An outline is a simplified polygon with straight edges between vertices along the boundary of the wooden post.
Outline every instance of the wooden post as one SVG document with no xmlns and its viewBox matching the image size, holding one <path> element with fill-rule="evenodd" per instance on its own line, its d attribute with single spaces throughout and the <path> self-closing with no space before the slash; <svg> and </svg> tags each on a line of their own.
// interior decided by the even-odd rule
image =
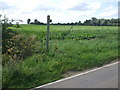
<svg viewBox="0 0 120 90">
<path fill-rule="evenodd" d="M 50 50 L 49 49 L 49 39 L 50 29 L 49 31 L 50 27 L 50 15 L 48 15 L 47 18 L 47 25 L 46 38 L 46 51 Z"/>
</svg>

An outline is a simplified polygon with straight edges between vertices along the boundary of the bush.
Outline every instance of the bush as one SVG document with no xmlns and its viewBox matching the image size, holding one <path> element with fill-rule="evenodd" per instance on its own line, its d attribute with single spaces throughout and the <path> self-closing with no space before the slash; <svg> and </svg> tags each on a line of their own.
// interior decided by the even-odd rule
<svg viewBox="0 0 120 90">
<path fill-rule="evenodd" d="M 4 54 L 8 52 L 7 50 L 12 47 L 13 40 L 12 42 L 12 37 L 18 33 L 16 32 L 11 29 L 7 29 L 7 27 L 11 26 L 8 24 L 3 24 L 2 27 L 2 54 Z"/>
<path fill-rule="evenodd" d="M 15 58 L 19 59 L 23 59 L 28 56 L 32 55 L 34 52 L 35 45 L 36 39 L 35 41 L 36 37 L 37 36 L 28 36 L 19 34 L 13 37 L 14 44 L 12 48 L 11 47 L 9 52 L 13 57 L 13 58 L 17 59 Z"/>
<path fill-rule="evenodd" d="M 18 28 L 14 27 L 11 27 L 10 29 L 9 24 L 3 24 L 2 31 L 2 47 L 3 61 L 3 65 L 11 59 L 18 60 L 22 60 L 27 57 L 31 55 L 35 52 L 35 44 L 37 37 L 36 39 L 36 35 L 30 35 L 32 36 L 28 35 L 20 34 L 16 29 Z"/>
<path fill-rule="evenodd" d="M 3 63 L 10 60 L 7 59 L 13 58 L 11 59 L 18 60 L 22 60 L 27 57 L 31 55 L 35 52 L 34 47 L 35 49 L 36 36 L 29 36 L 18 34 L 14 36 L 8 41 L 10 43 L 7 43 L 9 45 L 6 45 L 6 42 L 5 45 L 8 47 L 5 47 L 6 51 L 6 53 L 7 54 L 3 55 L 3 57 L 6 56 L 8 57 L 4 58 L 3 59 L 4 62 L 2 63 L 5 64 Z M 9 57 L 7 56 L 9 55 Z"/>
</svg>

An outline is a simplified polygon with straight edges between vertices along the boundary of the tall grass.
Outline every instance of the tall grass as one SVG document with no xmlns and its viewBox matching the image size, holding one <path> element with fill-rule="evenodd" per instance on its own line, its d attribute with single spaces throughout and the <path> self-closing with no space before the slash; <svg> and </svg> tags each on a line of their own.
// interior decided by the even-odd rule
<svg viewBox="0 0 120 90">
<path fill-rule="evenodd" d="M 32 88 L 39 85 L 43 85 L 43 84 L 57 80 L 61 78 L 64 78 L 63 75 L 66 71 L 80 71 L 91 68 L 96 67 L 98 67 L 111 62 L 112 61 L 118 58 L 118 29 L 117 27 L 105 26 L 74 26 L 70 32 L 69 31 L 71 27 L 72 26 L 60 26 L 54 25 L 56 26 L 51 26 L 50 35 L 50 49 L 48 53 L 45 53 L 45 47 L 46 41 L 45 43 L 46 38 L 45 36 L 46 30 L 46 26 L 44 25 L 22 25 L 20 29 L 18 31 L 21 33 L 32 35 L 37 35 L 37 39 L 36 43 L 38 43 L 38 46 L 36 48 L 38 52 L 33 54 L 29 57 L 24 60 L 19 62 L 11 61 L 4 66 L 3 69 L 3 87 L 14 88 L 12 87 L 21 88 Z"/>
</svg>

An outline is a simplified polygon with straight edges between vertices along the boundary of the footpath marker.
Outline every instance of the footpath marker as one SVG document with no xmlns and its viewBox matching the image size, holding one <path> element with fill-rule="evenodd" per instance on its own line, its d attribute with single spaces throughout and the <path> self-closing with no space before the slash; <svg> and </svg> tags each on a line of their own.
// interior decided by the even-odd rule
<svg viewBox="0 0 120 90">
<path fill-rule="evenodd" d="M 50 20 L 50 15 L 48 15 L 47 18 L 47 25 L 46 38 L 46 51 L 50 50 L 49 49 L 49 41 L 50 29 L 50 22 L 52 22 L 51 18 Z"/>
</svg>

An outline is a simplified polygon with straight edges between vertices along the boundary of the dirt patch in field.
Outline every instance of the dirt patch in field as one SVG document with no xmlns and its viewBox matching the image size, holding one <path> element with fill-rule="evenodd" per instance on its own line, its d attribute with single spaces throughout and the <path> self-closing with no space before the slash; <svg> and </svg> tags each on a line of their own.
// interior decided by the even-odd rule
<svg viewBox="0 0 120 90">
<path fill-rule="evenodd" d="M 65 78 L 70 76 L 79 74 L 79 73 L 83 71 L 68 71 L 66 72 L 62 75 L 64 78 Z"/>
</svg>

